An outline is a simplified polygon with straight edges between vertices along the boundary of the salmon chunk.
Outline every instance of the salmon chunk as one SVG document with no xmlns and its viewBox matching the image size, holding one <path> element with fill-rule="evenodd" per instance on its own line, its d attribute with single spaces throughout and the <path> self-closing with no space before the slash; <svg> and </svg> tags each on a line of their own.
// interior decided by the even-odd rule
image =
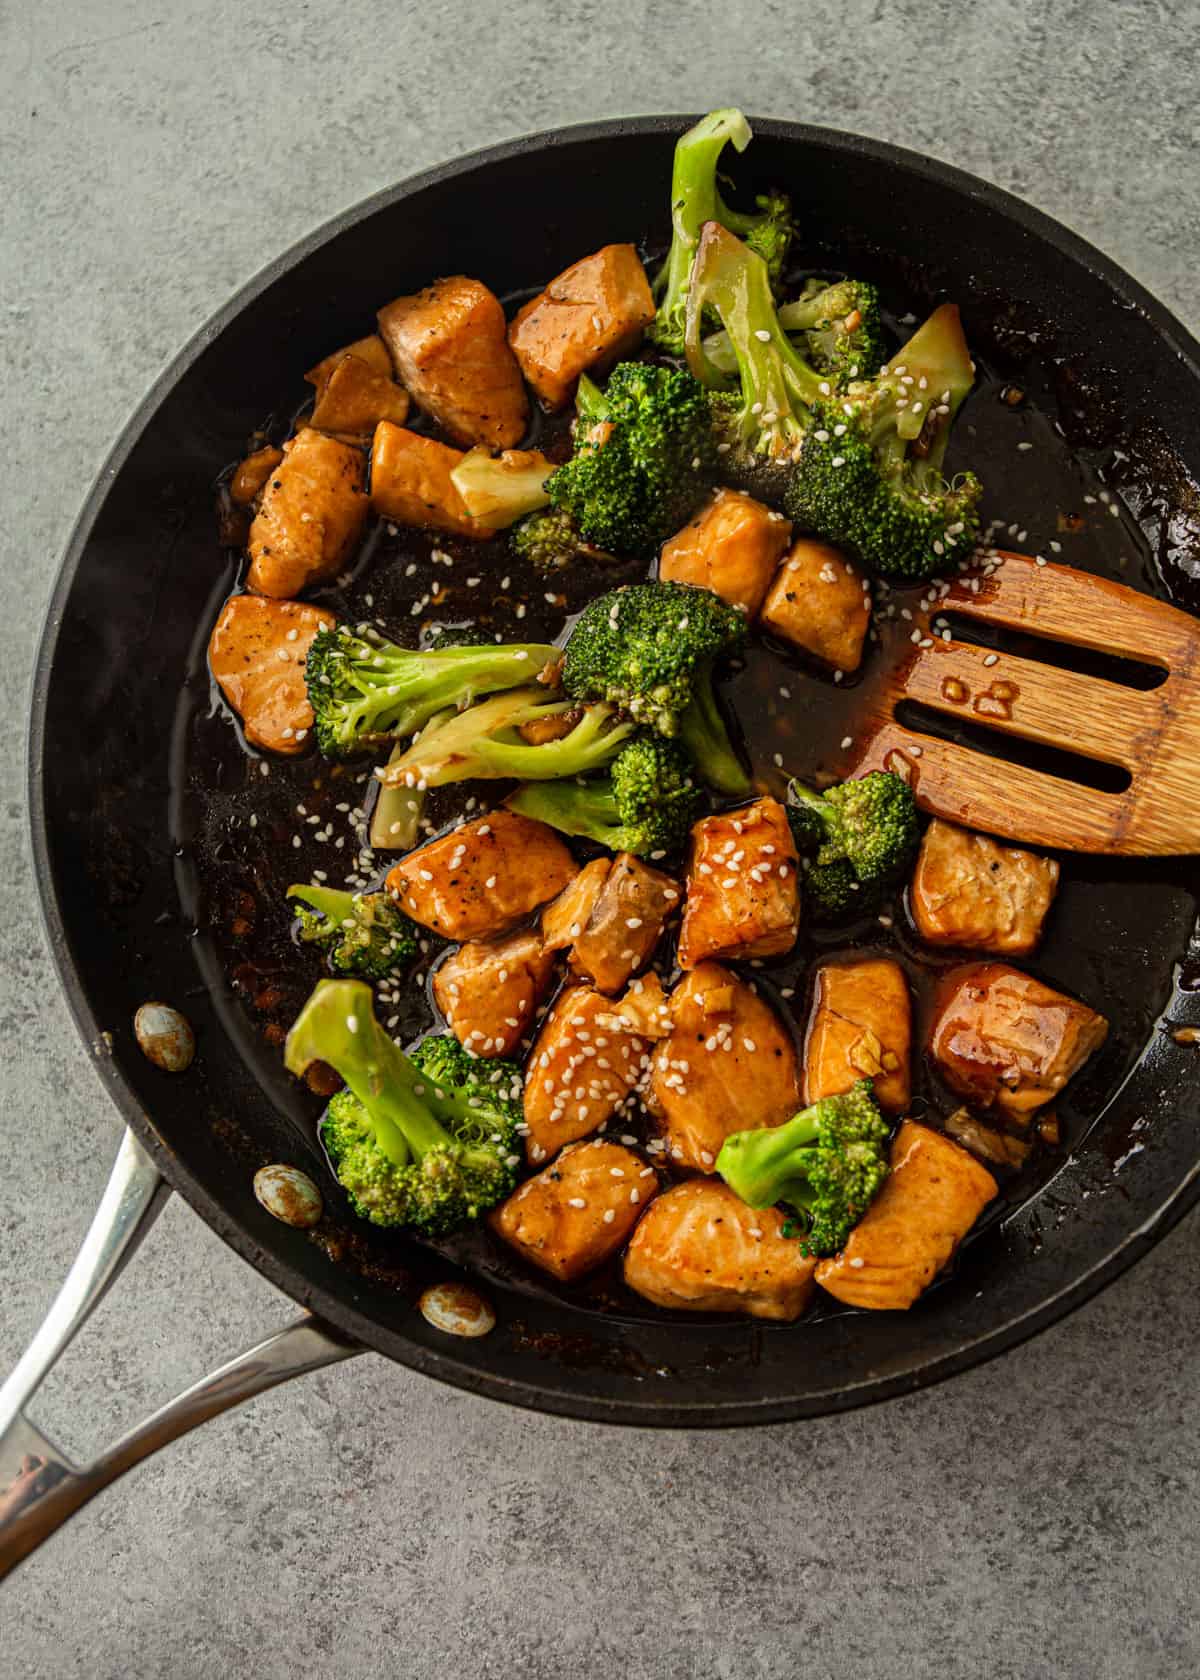
<svg viewBox="0 0 1200 1680">
<path fill-rule="evenodd" d="M 248 586 L 255 593 L 279 599 L 293 598 L 306 588 L 333 577 L 351 561 L 368 513 L 362 452 L 309 427 L 284 444 L 284 458 L 267 480 L 250 530 Z"/>
<path fill-rule="evenodd" d="M 285 754 L 302 752 L 314 720 L 303 675 L 308 650 L 318 630 L 336 623 L 333 614 L 305 603 L 271 600 L 261 596 L 237 595 L 227 600 L 210 637 L 208 653 L 211 671 L 227 701 L 240 717 L 249 744 Z"/>
<path fill-rule="evenodd" d="M 679 967 L 687 970 L 710 958 L 742 960 L 779 954 L 791 950 L 798 932 L 800 909 L 796 851 L 784 807 L 768 796 L 745 808 L 701 819 L 692 829 L 685 910 L 678 954 Z"/>
<path fill-rule="evenodd" d="M 417 403 L 458 443 L 504 449 L 519 443 L 528 423 L 528 405 L 518 364 L 509 345 L 503 308 L 492 292 L 478 280 L 459 275 L 441 279 L 414 294 L 395 299 L 378 312 L 379 331 L 390 352 L 399 377 Z"/>
<path fill-rule="evenodd" d="M 273 446 L 265 446 L 247 456 L 234 471 L 229 486 L 231 499 L 240 506 L 247 507 L 255 502 L 274 470 L 284 459 L 283 451 Z"/>
<path fill-rule="evenodd" d="M 760 1318 L 791 1321 L 801 1316 L 814 1294 L 815 1259 L 803 1255 L 798 1239 L 781 1235 L 786 1219 L 775 1209 L 751 1210 L 720 1180 L 698 1179 L 682 1183 L 658 1197 L 638 1225 L 625 1257 L 624 1276 L 629 1288 L 658 1306 L 699 1312 L 741 1313 Z"/>
<path fill-rule="evenodd" d="M 575 973 L 590 980 L 598 990 L 615 995 L 649 960 L 666 924 L 683 897 L 676 881 L 625 852 L 614 860 L 600 859 L 589 865 L 543 915 L 543 931 L 556 948 L 571 948 L 570 963 Z"/>
<path fill-rule="evenodd" d="M 810 1104 L 822 1097 L 845 1092 L 862 1077 L 871 1077 L 879 1105 L 888 1112 L 901 1113 L 910 1099 L 911 1003 L 907 982 L 899 963 L 883 958 L 822 965 L 817 972 L 813 1009 L 805 1043 L 805 1102 Z"/>
<path fill-rule="evenodd" d="M 907 1310 L 944 1267 L 981 1212 L 999 1191 L 995 1178 L 973 1156 L 940 1133 L 906 1119 L 891 1145 L 890 1173 L 874 1202 L 851 1232 L 841 1253 L 816 1265 L 816 1281 L 841 1302 L 862 1308 Z"/>
<path fill-rule="evenodd" d="M 496 939 L 467 942 L 438 967 L 433 978 L 434 998 L 452 1032 L 467 1049 L 479 1057 L 507 1056 L 523 1036 L 550 984 L 554 968 L 554 952 L 545 948 L 536 930 L 525 930 Z"/>
<path fill-rule="evenodd" d="M 659 1189 L 656 1173 L 628 1149 L 600 1138 L 566 1147 L 551 1165 L 524 1183 L 487 1217 L 490 1227 L 526 1259 L 566 1283 L 602 1265 L 621 1248 Z"/>
<path fill-rule="evenodd" d="M 391 379 L 393 375 L 392 359 L 386 345 L 377 334 L 371 334 L 350 343 L 327 355 L 304 375 L 306 381 L 314 386 L 319 396 L 332 373 L 348 354 L 366 363 L 374 374 Z"/>
<path fill-rule="evenodd" d="M 984 962 L 950 970 L 939 987 L 929 1041 L 930 1053 L 949 1087 L 975 1107 L 995 1107 L 1017 1120 L 1027 1121 L 1031 1113 L 1057 1095 L 1108 1034 L 1108 1021 L 1092 1009 L 1008 965 Z"/>
<path fill-rule="evenodd" d="M 1059 863 L 935 818 L 926 830 L 911 886 L 911 906 L 918 931 L 928 944 L 976 949 L 1008 955 L 1028 954 L 1036 948 L 1059 881 Z"/>
<path fill-rule="evenodd" d="M 659 579 L 704 587 L 753 618 L 758 612 L 778 563 L 790 543 L 791 522 L 745 493 L 721 488 L 690 522 L 662 547 L 659 563 Z"/>
<path fill-rule="evenodd" d="M 484 541 L 494 535 L 490 528 L 472 518 L 450 476 L 463 457 L 463 452 L 384 420 L 375 429 L 371 454 L 371 509 L 399 523 L 422 528 L 431 528 Z"/>
<path fill-rule="evenodd" d="M 553 279 L 543 292 L 520 309 L 509 328 L 509 340 L 525 378 L 548 410 L 560 409 L 570 403 L 580 374 L 600 371 L 635 348 L 645 327 L 654 319 L 655 306 L 643 267 L 633 244 L 613 244 L 577 262 Z"/>
<path fill-rule="evenodd" d="M 380 374 L 365 360 L 353 354 L 346 354 L 334 367 L 320 389 L 311 417 L 311 425 L 322 431 L 369 439 L 382 419 L 402 425 L 409 411 L 409 395 L 387 374 Z"/>
<path fill-rule="evenodd" d="M 861 663 L 863 645 L 869 623 L 871 603 L 861 576 L 837 549 L 810 538 L 800 538 L 787 552 L 764 601 L 760 616 L 760 626 L 832 668 L 852 673 Z"/>
<path fill-rule="evenodd" d="M 445 938 L 458 941 L 479 939 L 504 931 L 559 892 L 576 871 L 574 859 L 554 830 L 539 822 L 502 809 L 461 826 L 405 856 L 387 875 L 387 889 L 411 918 Z"/>
<path fill-rule="evenodd" d="M 528 1127 L 527 1152 L 530 1162 L 542 1162 L 566 1144 L 595 1132 L 626 1104 L 649 1062 L 648 1042 L 620 1011 L 620 1006 L 592 989 L 581 985 L 565 989 L 546 1016 L 527 1065 L 524 1095 L 524 1118 Z"/>
<path fill-rule="evenodd" d="M 588 863 L 542 913 L 542 938 L 548 948 L 554 950 L 568 950 L 583 933 L 612 867 L 612 859 L 603 856 Z"/>
<path fill-rule="evenodd" d="M 645 1104 L 663 1125 L 667 1156 L 674 1165 L 705 1173 L 713 1173 L 720 1148 L 730 1133 L 778 1125 L 794 1116 L 800 1106 L 797 1062 L 791 1039 L 773 1010 L 749 986 L 715 963 L 705 963 L 686 976 L 670 997 L 672 1031 L 655 1049 Z"/>
</svg>

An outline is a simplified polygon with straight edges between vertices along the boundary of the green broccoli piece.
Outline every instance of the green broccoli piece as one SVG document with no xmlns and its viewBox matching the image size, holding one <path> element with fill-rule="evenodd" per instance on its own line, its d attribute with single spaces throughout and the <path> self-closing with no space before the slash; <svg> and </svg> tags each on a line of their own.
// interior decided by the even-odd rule
<svg viewBox="0 0 1200 1680">
<path fill-rule="evenodd" d="M 606 777 L 532 784 L 519 788 L 506 802 L 510 808 L 571 835 L 583 836 L 614 851 L 646 856 L 675 851 L 685 840 L 700 798 L 687 753 L 675 742 L 656 735 L 639 735 L 623 746 Z"/>
<path fill-rule="evenodd" d="M 285 1066 L 298 1076 L 317 1059 L 331 1065 L 349 1087 L 330 1101 L 321 1128 L 321 1137 L 335 1174 L 358 1214 L 378 1225 L 411 1227 L 419 1236 L 438 1237 L 478 1218 L 512 1191 L 520 1158 L 515 1146 L 520 1109 L 511 1092 L 511 1073 L 500 1074 L 510 1082 L 502 1092 L 483 1079 L 457 1079 L 458 1067 L 427 1051 L 431 1069 L 402 1053 L 375 1018 L 370 988 L 358 981 L 322 981 L 310 996 L 289 1033 L 285 1049 Z"/>
<path fill-rule="evenodd" d="M 582 775 L 607 765 L 634 730 L 634 724 L 619 717 L 615 707 L 605 704 L 582 705 L 549 696 L 541 688 L 513 690 L 482 702 L 425 729 L 404 754 L 379 773 L 384 785 L 425 789 L 473 779 L 504 779 L 541 780 Z M 548 737 L 534 745 L 521 731 L 530 727 Z"/>
<path fill-rule="evenodd" d="M 973 368 L 955 305 L 942 305 L 872 382 L 851 383 L 843 392 L 813 406 L 813 423 L 805 432 L 783 503 L 790 518 L 849 553 L 874 572 L 901 578 L 927 578 L 970 556 L 978 534 L 981 483 L 968 471 L 949 484 L 941 471 L 953 419 L 973 383 Z"/>
<path fill-rule="evenodd" d="M 470 703 L 475 697 L 530 682 L 544 666 L 558 658 L 558 649 L 543 644 L 451 646 L 423 652 L 401 648 L 365 625 L 357 631 L 343 624 L 318 630 L 306 659 L 306 686 L 314 714 L 317 744 L 326 758 L 343 759 L 413 734 L 437 712 Z"/>
<path fill-rule="evenodd" d="M 750 792 L 750 781 L 731 742 L 713 690 L 712 669 L 718 656 L 739 653 L 746 639 L 745 617 L 710 591 L 672 582 L 654 582 L 631 586 L 595 598 L 581 614 L 567 644 L 562 671 L 563 688 L 573 699 L 605 702 L 620 707 L 637 721 L 668 737 L 677 737 L 688 753 L 697 773 L 711 786 L 732 796 Z"/>
<path fill-rule="evenodd" d="M 286 897 L 299 902 L 296 912 L 301 940 L 321 946 L 334 973 L 378 982 L 409 963 L 418 949 L 418 929 L 386 893 L 356 893 L 319 885 L 290 885 Z"/>
<path fill-rule="evenodd" d="M 720 196 L 717 175 L 718 159 L 730 141 L 738 152 L 744 151 L 752 138 L 751 127 L 740 110 L 729 108 L 711 112 L 678 139 L 675 150 L 671 190 L 672 243 L 667 257 L 652 286 L 659 307 L 648 336 L 663 349 L 675 355 L 683 354 L 690 276 L 703 224 L 714 221 L 743 238 L 765 260 L 772 285 L 778 286 L 793 233 L 789 198 L 778 191 L 757 198 L 755 213 L 733 211 Z"/>
<path fill-rule="evenodd" d="M 549 508 L 522 519 L 511 527 L 509 543 L 515 558 L 526 563 L 539 572 L 549 574 L 564 570 L 579 558 L 613 564 L 615 557 L 591 543 L 582 535 L 570 513 L 561 508 Z"/>
<path fill-rule="evenodd" d="M 794 780 L 788 786 L 789 822 L 799 850 L 815 850 L 815 860 L 805 876 L 805 890 L 829 920 L 868 903 L 861 893 L 899 874 L 908 864 L 918 840 L 917 806 L 911 788 L 901 777 L 887 771 L 871 771 L 862 777 L 844 782 L 818 794 Z"/>
<path fill-rule="evenodd" d="M 810 279 L 800 298 L 783 305 L 778 312 L 780 323 L 789 334 L 799 332 L 803 337 L 807 358 L 816 370 L 832 379 L 840 389 L 850 382 L 873 378 L 888 358 L 877 288 L 868 282 L 847 279 L 828 284 Z"/>
<path fill-rule="evenodd" d="M 544 485 L 554 468 L 552 463 L 537 451 L 504 451 L 495 457 L 485 447 L 477 446 L 466 453 L 450 475 L 452 483 L 459 493 L 470 516 L 495 531 L 509 527 L 522 518 L 548 506 L 551 498 Z"/>
<path fill-rule="evenodd" d="M 579 381 L 574 455 L 546 481 L 554 506 L 570 515 L 583 538 L 611 554 L 650 558 L 665 539 L 684 525 L 708 492 L 716 471 L 717 455 L 705 393 L 687 371 L 626 361 L 614 368 L 603 393 L 585 376 Z"/>
<path fill-rule="evenodd" d="M 506 1116 L 509 1127 L 513 1130 L 524 1123 L 522 1098 L 523 1078 L 520 1068 L 515 1062 L 500 1058 L 481 1058 L 468 1052 L 451 1032 L 427 1036 L 409 1051 L 409 1059 L 437 1088 L 461 1093 L 468 1099 L 478 1100 L 489 1110 L 495 1110 Z"/>
<path fill-rule="evenodd" d="M 846 1093 L 823 1098 L 780 1126 L 734 1133 L 725 1140 L 717 1157 L 716 1170 L 741 1199 L 755 1210 L 782 1203 L 796 1215 L 782 1228 L 787 1236 L 798 1226 L 803 1253 L 828 1257 L 842 1248 L 851 1229 L 864 1215 L 889 1173 L 886 1151 L 889 1129 L 874 1100 L 872 1082 L 862 1078 Z"/>
</svg>

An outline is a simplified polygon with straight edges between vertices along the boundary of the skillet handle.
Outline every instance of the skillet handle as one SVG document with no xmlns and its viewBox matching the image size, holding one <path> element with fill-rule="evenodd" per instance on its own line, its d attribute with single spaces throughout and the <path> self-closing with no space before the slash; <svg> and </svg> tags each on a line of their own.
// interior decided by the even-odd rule
<svg viewBox="0 0 1200 1680">
<path fill-rule="evenodd" d="M 25 1417 L 25 1408 L 54 1364 L 121 1272 L 165 1204 L 171 1190 L 140 1142 L 127 1130 L 101 1202 L 68 1276 L 33 1340 L 0 1391 L 0 1579 L 103 1488 L 150 1455 L 203 1422 L 286 1380 L 365 1351 L 319 1320 L 307 1314 L 225 1364 L 172 1399 L 87 1465 L 76 1465 Z"/>
</svg>

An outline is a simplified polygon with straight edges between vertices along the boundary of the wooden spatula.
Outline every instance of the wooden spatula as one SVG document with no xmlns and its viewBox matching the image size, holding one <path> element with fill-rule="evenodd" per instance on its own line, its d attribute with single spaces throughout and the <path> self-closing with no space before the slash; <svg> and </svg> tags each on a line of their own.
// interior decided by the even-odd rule
<svg viewBox="0 0 1200 1680">
<path fill-rule="evenodd" d="M 1124 586 L 1023 555 L 1001 552 L 982 572 L 960 576 L 933 610 L 1133 659 L 1168 671 L 1164 683 L 1146 692 L 928 632 L 873 697 L 872 733 L 852 773 L 883 767 L 907 775 L 922 809 L 963 825 L 1039 846 L 1126 855 L 1182 854 L 1200 851 L 1200 620 Z M 901 726 L 893 711 L 905 697 L 959 719 L 1128 769 L 1133 780 L 1123 793 L 1106 793 Z"/>
</svg>

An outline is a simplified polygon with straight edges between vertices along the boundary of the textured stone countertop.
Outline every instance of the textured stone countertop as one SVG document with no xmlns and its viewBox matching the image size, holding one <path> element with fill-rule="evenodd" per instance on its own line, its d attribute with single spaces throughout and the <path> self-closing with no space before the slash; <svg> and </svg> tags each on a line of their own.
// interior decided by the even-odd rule
<svg viewBox="0 0 1200 1680">
<path fill-rule="evenodd" d="M 490 1406 L 370 1357 L 295 1384 L 199 1431 L 105 1494 L 16 1575 L 5 1590 L 0 1672 L 17 1680 L 357 1679 L 371 1674 L 757 1680 L 761 1677 L 1185 1677 L 1200 1671 L 1197 1273 L 1200 1225 L 1194 1216 L 1102 1297 L 1032 1344 L 934 1391 L 846 1417 L 746 1434 L 615 1432 Z M 458 7 L 291 1 L 67 0 L 56 6 L 0 6 L 0 323 L 6 391 L 0 495 L 5 556 L 0 681 L 13 728 L 2 738 L 4 1158 L 0 1203 L 0 1367 L 16 1358 L 67 1266 L 108 1172 L 119 1131 L 61 1003 L 34 909 L 22 788 L 22 716 L 42 609 L 73 517 L 116 432 L 151 380 L 203 320 L 269 257 L 355 200 L 438 159 L 534 128 L 604 115 L 724 105 L 863 131 L 949 160 L 1019 193 L 1108 250 L 1192 326 L 1200 327 L 1200 196 L 1194 7 L 1166 1 L 998 0 L 967 8 L 939 0 L 743 0 L 557 7 L 540 0 Z M 289 1319 L 290 1306 L 175 1200 L 49 1390 L 38 1413 L 69 1448 L 86 1451 L 229 1353 Z"/>
</svg>

